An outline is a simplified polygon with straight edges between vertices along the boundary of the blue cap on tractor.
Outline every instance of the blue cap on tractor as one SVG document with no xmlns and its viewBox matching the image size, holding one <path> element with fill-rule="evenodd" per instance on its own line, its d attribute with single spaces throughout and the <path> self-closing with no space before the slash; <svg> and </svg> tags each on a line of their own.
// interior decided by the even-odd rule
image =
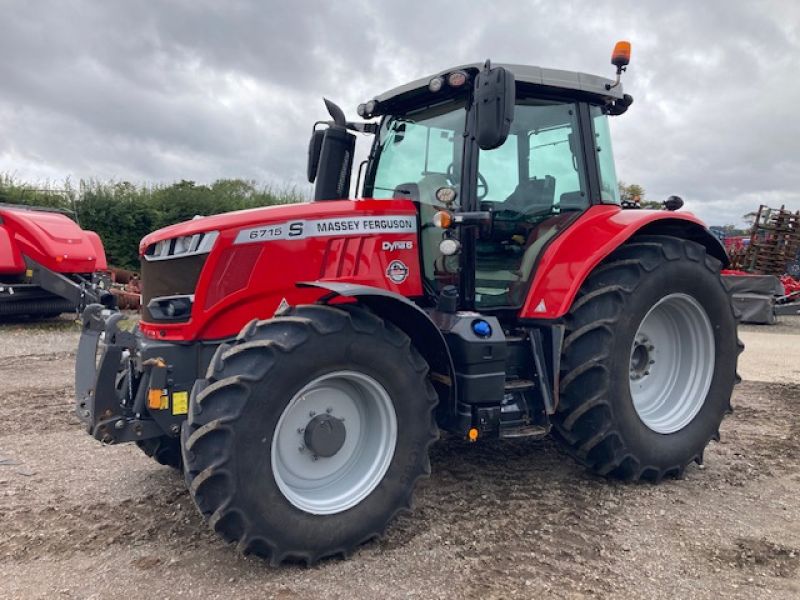
<svg viewBox="0 0 800 600">
<path fill-rule="evenodd" d="M 492 333 L 492 329 L 490 325 L 487 321 L 480 319 L 473 321 L 472 326 L 473 331 L 477 336 L 482 337 L 489 337 Z"/>
</svg>

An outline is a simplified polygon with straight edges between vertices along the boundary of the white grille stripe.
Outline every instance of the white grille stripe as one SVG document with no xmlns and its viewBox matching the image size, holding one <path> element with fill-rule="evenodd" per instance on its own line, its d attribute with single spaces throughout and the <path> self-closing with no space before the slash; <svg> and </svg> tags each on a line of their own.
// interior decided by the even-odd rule
<svg viewBox="0 0 800 600">
<path fill-rule="evenodd" d="M 259 226 L 238 231 L 234 244 L 257 243 L 271 241 L 302 239 L 318 237 L 369 235 L 384 233 L 415 233 L 417 229 L 416 218 L 411 215 L 386 215 L 380 216 L 341 217 L 313 220 L 296 220 Z"/>
</svg>

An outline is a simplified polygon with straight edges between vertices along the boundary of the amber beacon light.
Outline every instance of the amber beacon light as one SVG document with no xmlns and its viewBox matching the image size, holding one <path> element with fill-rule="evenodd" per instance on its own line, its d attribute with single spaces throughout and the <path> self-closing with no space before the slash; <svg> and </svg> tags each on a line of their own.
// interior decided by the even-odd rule
<svg viewBox="0 0 800 600">
<path fill-rule="evenodd" d="M 613 52 L 612 51 L 611 63 L 620 70 L 624 70 L 624 67 L 628 65 L 630 61 L 631 51 L 631 44 L 627 41 L 618 41 L 615 45 Z"/>
<path fill-rule="evenodd" d="M 622 72 L 624 72 L 630 61 L 631 49 L 631 44 L 627 41 L 618 41 L 615 45 L 611 58 L 611 63 L 617 68 L 616 73 L 616 81 L 612 84 L 606 84 L 606 89 L 609 90 L 619 85 Z"/>
</svg>

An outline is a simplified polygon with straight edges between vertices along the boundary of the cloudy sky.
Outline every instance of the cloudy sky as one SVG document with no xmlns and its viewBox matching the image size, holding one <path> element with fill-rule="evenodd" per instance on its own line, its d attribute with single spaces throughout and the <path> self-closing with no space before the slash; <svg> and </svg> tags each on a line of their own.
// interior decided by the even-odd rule
<svg viewBox="0 0 800 600">
<path fill-rule="evenodd" d="M 349 2 L 210 0 L 140 1 L 0 0 L 0 171 L 30 181 L 94 178 L 157 182 L 190 179 L 206 183 L 222 177 L 241 177 L 267 183 L 302 186 L 310 124 L 326 116 L 321 100 L 323 94 L 340 103 L 354 119 L 357 103 L 400 83 L 458 64 L 485 60 L 539 65 L 613 76 L 609 55 L 616 39 L 630 39 L 634 58 L 623 83 L 636 100 L 629 113 L 613 120 L 618 174 L 622 180 L 642 184 L 651 200 L 679 193 L 693 210 L 713 224 L 734 223 L 761 202 L 800 210 L 800 1 L 702 1 L 545 1 L 489 2 L 421 0 Z"/>
</svg>

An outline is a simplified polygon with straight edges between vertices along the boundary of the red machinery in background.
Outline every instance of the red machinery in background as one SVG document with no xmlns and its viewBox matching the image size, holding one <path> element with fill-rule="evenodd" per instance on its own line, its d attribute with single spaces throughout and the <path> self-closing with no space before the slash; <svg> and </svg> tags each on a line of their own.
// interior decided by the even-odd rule
<svg viewBox="0 0 800 600">
<path fill-rule="evenodd" d="M 43 208 L 7 205 L 0 205 L 0 317 L 25 315 L 54 316 L 64 312 L 80 310 L 89 303 L 100 302 L 106 305 L 113 305 L 114 297 L 107 293 L 108 283 L 106 256 L 101 240 L 95 232 L 82 230 L 75 222 L 60 212 Z"/>
<path fill-rule="evenodd" d="M 730 260 L 730 270 L 723 271 L 724 279 L 730 290 L 735 304 L 740 311 L 742 322 L 773 324 L 776 316 L 800 314 L 800 282 L 796 278 L 800 269 L 798 258 L 800 254 L 800 211 L 793 212 L 782 206 L 776 209 L 761 205 L 754 214 L 755 219 L 749 236 L 739 236 L 725 239 L 725 244 Z"/>
</svg>

